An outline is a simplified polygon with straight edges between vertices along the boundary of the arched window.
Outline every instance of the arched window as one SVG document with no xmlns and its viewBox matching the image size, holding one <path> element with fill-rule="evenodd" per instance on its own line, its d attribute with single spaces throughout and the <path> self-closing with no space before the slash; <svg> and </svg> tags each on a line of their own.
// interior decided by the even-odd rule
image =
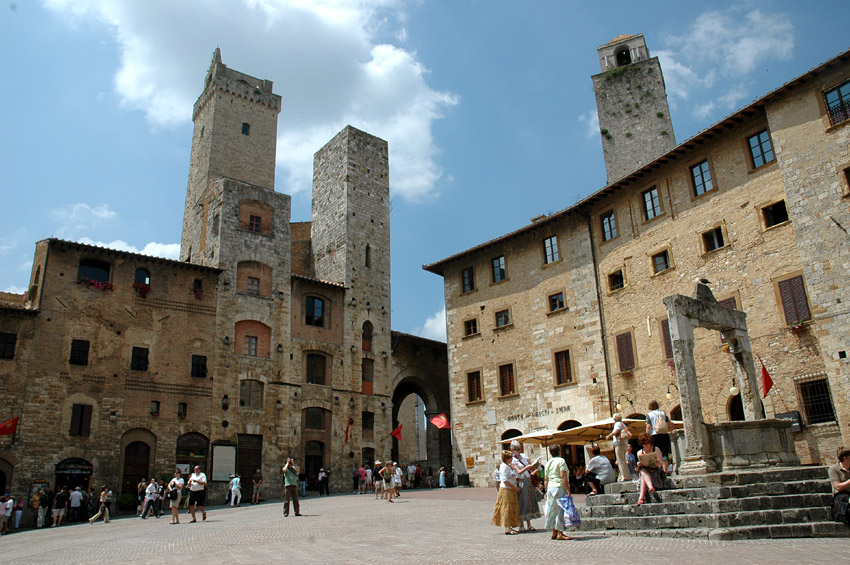
<svg viewBox="0 0 850 565">
<path fill-rule="evenodd" d="M 136 268 L 134 278 L 134 283 L 137 284 L 150 285 L 151 281 L 151 277 L 150 273 L 147 269 L 141 268 Z"/>
<path fill-rule="evenodd" d="M 372 350 L 372 343 L 373 327 L 371 322 L 367 321 L 363 323 L 362 330 L 362 350 L 368 352 Z"/>
<path fill-rule="evenodd" d="M 305 422 L 304 424 L 306 429 L 317 430 L 326 430 L 326 410 L 317 407 L 305 408 Z"/>
<path fill-rule="evenodd" d="M 92 259 L 82 259 L 79 264 L 77 280 L 87 280 L 97 282 L 109 282 L 110 271 L 111 267 L 110 263 L 103 261 Z"/>
<path fill-rule="evenodd" d="M 616 51 L 616 56 L 617 66 L 619 67 L 630 64 L 632 62 L 630 52 L 628 47 L 622 47 Z"/>
<path fill-rule="evenodd" d="M 176 444 L 176 466 L 186 475 L 192 472 L 195 465 L 200 466 L 202 471 L 207 472 L 207 459 L 209 447 L 209 440 L 205 435 L 195 432 L 191 432 L 183 435 L 178 438 Z"/>
<path fill-rule="evenodd" d="M 309 353 L 306 355 L 305 370 L 305 379 L 307 383 L 322 385 L 326 385 L 326 367 L 327 363 L 324 355 L 316 353 Z"/>
<path fill-rule="evenodd" d="M 575 420 L 568 420 L 563 422 L 558 425 L 557 430 L 562 431 L 572 429 L 581 426 L 581 423 Z"/>
<path fill-rule="evenodd" d="M 681 405 L 676 405 L 670 412 L 670 418 L 671 420 L 680 421 L 682 420 L 682 412 Z"/>
<path fill-rule="evenodd" d="M 262 409 L 263 405 L 264 383 L 257 380 L 244 380 L 240 382 L 240 407 Z"/>
<path fill-rule="evenodd" d="M 740 393 L 730 398 L 728 405 L 728 413 L 729 421 L 745 421 L 745 416 L 741 397 Z"/>
<path fill-rule="evenodd" d="M 518 436 L 522 435 L 522 431 L 515 429 L 509 429 L 501 434 L 501 440 L 508 440 Z"/>
</svg>

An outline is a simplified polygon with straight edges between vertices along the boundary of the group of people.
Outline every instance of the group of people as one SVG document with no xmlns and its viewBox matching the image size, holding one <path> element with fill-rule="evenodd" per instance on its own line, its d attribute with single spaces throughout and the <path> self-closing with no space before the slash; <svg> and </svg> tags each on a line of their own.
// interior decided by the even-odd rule
<svg viewBox="0 0 850 565">
<path fill-rule="evenodd" d="M 229 481 L 226 493 L 225 504 L 229 504 L 232 507 L 240 507 L 242 496 L 242 477 L 237 473 L 229 475 Z M 251 503 L 252 505 L 260 503 L 260 497 L 262 493 L 263 477 L 261 469 L 257 469 L 251 479 L 252 492 Z"/>
<path fill-rule="evenodd" d="M 163 479 L 157 480 L 153 477 L 148 483 L 143 477 L 137 486 L 139 501 L 137 513 L 142 519 L 146 519 L 151 513 L 158 519 L 163 513 L 163 504 L 167 499 L 171 514 L 171 524 L 179 524 L 179 507 L 184 500 L 192 518 L 189 523 L 197 522 L 196 512 L 200 509 L 203 521 L 207 519 L 205 508 L 207 480 L 206 474 L 202 472 L 200 466 L 195 466 L 193 472 L 184 480 L 181 469 L 175 469 L 173 476 L 166 486 Z M 102 490 L 100 511 L 88 521 L 92 524 L 103 515 L 104 524 L 109 522 L 109 505 L 106 501 L 105 493 L 109 490 L 105 485 Z M 184 496 L 187 490 L 189 496 Z"/>
</svg>

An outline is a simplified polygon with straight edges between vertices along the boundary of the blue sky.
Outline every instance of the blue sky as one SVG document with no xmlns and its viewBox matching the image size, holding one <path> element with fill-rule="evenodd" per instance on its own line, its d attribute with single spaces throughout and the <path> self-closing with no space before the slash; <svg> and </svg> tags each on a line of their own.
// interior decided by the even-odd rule
<svg viewBox="0 0 850 565">
<path fill-rule="evenodd" d="M 651 54 L 661 58 L 677 142 L 681 142 L 761 95 L 850 47 L 846 30 L 850 6 L 846 1 L 807 3 L 786 1 L 689 3 L 669 2 L 613 3 L 555 1 L 413 0 L 148 0 L 141 2 L 102 0 L 6 0 L 0 8 L 0 196 L 0 290 L 23 292 L 28 283 L 35 241 L 52 236 L 177 258 L 191 144 L 191 111 L 216 45 L 229 67 L 272 81 L 284 104 L 279 118 L 276 190 L 292 195 L 293 221 L 309 220 L 312 154 L 347 123 L 388 140 L 390 147 L 393 329 L 439 339 L 445 337 L 442 280 L 420 267 L 528 224 L 531 217 L 561 209 L 605 185 L 605 174 L 590 76 L 599 72 L 596 48 L 620 34 L 644 33 Z"/>
</svg>

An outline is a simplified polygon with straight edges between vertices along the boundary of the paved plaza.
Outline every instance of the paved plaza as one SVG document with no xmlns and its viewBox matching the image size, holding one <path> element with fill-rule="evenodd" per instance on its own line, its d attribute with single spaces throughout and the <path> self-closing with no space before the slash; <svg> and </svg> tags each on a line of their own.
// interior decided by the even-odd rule
<svg viewBox="0 0 850 565">
<path fill-rule="evenodd" d="M 302 504 L 303 517 L 282 517 L 282 503 L 276 501 L 238 508 L 211 507 L 207 522 L 188 523 L 189 515 L 181 514 L 181 525 L 170 525 L 170 514 L 157 519 L 120 518 L 108 524 L 85 524 L 41 530 L 32 530 L 0 537 L 0 553 L 3 563 L 235 563 L 310 562 L 373 563 L 387 560 L 396 563 L 490 562 L 545 563 L 677 563 L 770 564 L 774 563 L 833 564 L 850 562 L 848 539 L 801 539 L 728 542 L 608 536 L 601 534 L 576 534 L 576 541 L 551 541 L 546 531 L 510 536 L 489 524 L 496 493 L 495 488 L 457 488 L 453 489 L 408 491 L 392 505 L 371 496 L 337 495 L 329 497 L 308 497 Z M 542 519 L 534 522 L 542 529 Z"/>
</svg>

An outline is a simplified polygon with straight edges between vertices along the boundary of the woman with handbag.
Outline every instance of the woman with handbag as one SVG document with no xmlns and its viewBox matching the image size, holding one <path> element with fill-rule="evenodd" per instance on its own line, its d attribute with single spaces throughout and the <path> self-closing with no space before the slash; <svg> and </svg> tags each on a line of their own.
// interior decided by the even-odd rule
<svg viewBox="0 0 850 565">
<path fill-rule="evenodd" d="M 181 471 L 177 469 L 167 487 L 167 496 L 171 510 L 172 516 L 171 524 L 179 524 L 179 507 L 182 495 L 182 489 L 184 485 L 184 481 L 181 476 Z"/>
<path fill-rule="evenodd" d="M 630 481 L 631 477 L 626 454 L 628 442 L 632 435 L 626 426 L 622 422 L 622 417 L 620 413 L 615 413 L 612 417 L 614 424 L 614 428 L 612 432 L 606 436 L 606 439 L 612 439 L 615 453 L 615 457 L 619 473 L 619 481 Z"/>
<path fill-rule="evenodd" d="M 656 493 L 656 490 L 661 487 L 664 475 L 662 470 L 663 460 L 661 450 L 657 447 L 653 447 L 653 438 L 650 434 L 644 433 L 639 438 L 639 442 L 643 448 L 638 452 L 638 460 L 637 467 L 639 472 L 640 482 L 640 495 L 637 505 L 641 505 L 645 503 L 647 495 Z"/>
<path fill-rule="evenodd" d="M 518 440 L 512 440 L 510 444 L 510 449 L 513 455 L 511 463 L 512 468 L 517 475 L 519 483 L 520 491 L 518 495 L 519 511 L 521 525 L 520 532 L 531 532 L 535 530 L 531 524 L 531 520 L 541 517 L 530 472 L 535 470 L 537 466 L 537 461 L 530 463 L 527 457 L 523 452 L 523 446 Z M 521 527 L 524 522 L 525 528 Z"/>
<path fill-rule="evenodd" d="M 563 512 L 557 502 L 561 498 L 570 494 L 568 470 L 565 460 L 560 457 L 560 445 L 553 445 L 549 447 L 551 458 L 544 467 L 544 485 L 546 489 L 545 527 L 552 530 L 552 540 L 569 540 L 573 539 L 564 533 L 565 527 Z"/>
<path fill-rule="evenodd" d="M 521 527 L 517 494 L 520 490 L 516 483 L 516 474 L 511 467 L 511 463 L 513 455 L 510 450 L 502 450 L 501 455 L 501 462 L 499 470 L 500 482 L 499 492 L 491 521 L 492 525 L 505 527 L 505 535 L 515 535 L 519 532 L 515 528 Z"/>
</svg>

